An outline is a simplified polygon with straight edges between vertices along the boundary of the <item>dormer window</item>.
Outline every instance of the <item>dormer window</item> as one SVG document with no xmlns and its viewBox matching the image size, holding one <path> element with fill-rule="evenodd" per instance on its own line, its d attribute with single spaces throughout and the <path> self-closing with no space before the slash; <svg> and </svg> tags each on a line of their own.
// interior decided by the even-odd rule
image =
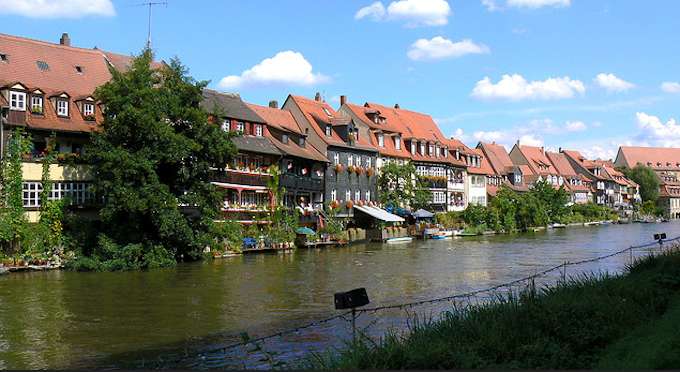
<svg viewBox="0 0 680 372">
<path fill-rule="evenodd" d="M 448 156 L 448 147 L 445 147 L 444 150 L 443 154 L 444 158 L 447 158 Z"/>
<path fill-rule="evenodd" d="M 322 108 L 324 112 L 327 116 L 331 117 L 333 116 L 329 110 L 325 107 L 322 107 Z"/>
<path fill-rule="evenodd" d="M 326 125 L 325 130 L 325 134 L 327 137 L 331 137 L 332 133 L 332 126 L 330 125 Z"/>
<path fill-rule="evenodd" d="M 35 114 L 43 114 L 43 97 L 39 95 L 34 95 L 32 96 L 31 97 L 31 112 Z"/>
<path fill-rule="evenodd" d="M 230 131 L 230 121 L 228 119 L 224 119 L 222 123 L 222 130 L 226 131 Z"/>
<path fill-rule="evenodd" d="M 0 61 L 3 62 L 7 62 L 8 60 L 8 58 L 7 54 L 0 53 Z"/>
<path fill-rule="evenodd" d="M 263 137 L 263 128 L 261 124 L 255 124 L 254 127 L 255 136 L 261 137 L 262 135 Z"/>
<path fill-rule="evenodd" d="M 11 110 L 20 111 L 25 111 L 26 109 L 26 93 L 22 92 L 14 91 L 10 91 L 10 108 Z"/>
<path fill-rule="evenodd" d="M 94 111 L 95 109 L 94 104 L 90 103 L 84 103 L 83 106 L 83 115 L 87 117 L 94 116 Z"/>
<path fill-rule="evenodd" d="M 436 157 L 440 157 L 441 151 L 440 147 L 438 146 L 436 146 Z"/>
<path fill-rule="evenodd" d="M 83 67 L 81 66 L 76 65 L 75 67 L 76 73 L 81 74 L 83 74 Z"/>
<path fill-rule="evenodd" d="M 425 143 L 420 143 L 420 154 L 424 156 L 425 154 L 425 147 L 426 149 Z"/>
<path fill-rule="evenodd" d="M 69 105 L 67 100 L 62 99 L 58 99 L 56 103 L 57 103 L 57 115 L 63 117 L 68 117 L 69 115 Z"/>
<path fill-rule="evenodd" d="M 305 137 L 301 136 L 302 137 L 299 137 L 298 143 L 300 147 L 304 147 L 305 145 Z"/>
<path fill-rule="evenodd" d="M 416 145 L 414 141 L 411 141 L 411 153 L 414 154 L 416 153 Z"/>
<path fill-rule="evenodd" d="M 401 138 L 400 136 L 396 136 L 395 138 L 394 136 L 395 148 L 397 150 L 401 150 Z"/>
<path fill-rule="evenodd" d="M 237 122 L 236 128 L 237 132 L 244 133 L 245 131 L 245 123 L 243 122 Z"/>
<path fill-rule="evenodd" d="M 288 144 L 289 139 L 288 134 L 282 134 L 282 143 L 286 144 L 287 142 Z"/>
<path fill-rule="evenodd" d="M 381 133 L 379 133 L 378 136 L 378 144 L 380 147 L 384 147 L 384 135 Z"/>
<path fill-rule="evenodd" d="M 428 150 L 429 150 L 428 155 L 433 156 L 434 154 L 434 145 L 430 144 Z"/>
</svg>

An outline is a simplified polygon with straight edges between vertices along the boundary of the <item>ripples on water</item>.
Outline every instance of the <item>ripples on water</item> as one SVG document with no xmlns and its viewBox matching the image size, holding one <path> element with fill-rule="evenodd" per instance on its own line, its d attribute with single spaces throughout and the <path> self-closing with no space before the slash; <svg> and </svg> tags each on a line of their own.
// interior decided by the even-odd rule
<svg viewBox="0 0 680 372">
<path fill-rule="evenodd" d="M 672 236 L 680 235 L 680 223 L 577 227 L 515 236 L 490 236 L 442 241 L 417 242 L 400 245 L 363 244 L 349 247 L 298 251 L 294 253 L 251 255 L 204 263 L 184 264 L 172 269 L 147 272 L 99 273 L 45 272 L 0 276 L 0 369 L 86 367 L 122 367 L 174 365 L 170 360 L 239 340 L 225 336 L 247 331 L 252 336 L 263 335 L 336 314 L 332 302 L 333 293 L 366 286 L 373 306 L 386 305 L 443 296 L 491 286 L 523 277 L 564 262 L 596 257 L 650 240 L 653 233 L 660 231 Z M 305 350 L 341 345 L 351 334 L 341 320 L 322 328 L 266 343 L 266 350 L 281 353 L 287 361 L 302 356 Z M 233 354 L 208 353 L 204 356 L 185 359 L 179 366 L 196 367 L 268 367 L 270 363 L 262 352 L 243 359 Z M 404 326 L 404 311 L 392 311 L 359 320 L 361 325 L 373 323 L 368 333 L 378 335 L 391 326 Z M 619 270 L 629 261 L 626 255 L 578 267 L 585 272 Z M 419 313 L 435 316 L 449 304 L 413 309 Z M 576 274 L 576 268 L 570 268 L 570 274 Z"/>
</svg>

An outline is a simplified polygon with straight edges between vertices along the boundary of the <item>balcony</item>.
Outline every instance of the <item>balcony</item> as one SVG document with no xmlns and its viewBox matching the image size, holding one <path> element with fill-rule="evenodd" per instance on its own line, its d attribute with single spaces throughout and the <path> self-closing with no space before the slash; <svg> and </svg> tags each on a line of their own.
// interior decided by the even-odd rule
<svg viewBox="0 0 680 372">
<path fill-rule="evenodd" d="M 92 181 L 94 177 L 92 170 L 92 166 L 81 164 L 50 164 L 50 179 L 53 181 Z M 42 179 L 42 164 L 31 161 L 24 161 L 22 165 L 22 174 L 23 180 L 34 181 L 38 181 Z"/>
<path fill-rule="evenodd" d="M 303 177 L 295 175 L 289 174 L 283 174 L 280 179 L 280 186 L 284 188 L 289 191 L 298 190 L 323 191 L 323 184 L 321 179 L 317 179 L 309 177 Z"/>
<path fill-rule="evenodd" d="M 253 172 L 232 170 L 231 168 L 222 173 L 214 174 L 212 177 L 214 182 L 226 183 L 242 185 L 267 187 L 271 175 L 264 173 Z"/>
</svg>

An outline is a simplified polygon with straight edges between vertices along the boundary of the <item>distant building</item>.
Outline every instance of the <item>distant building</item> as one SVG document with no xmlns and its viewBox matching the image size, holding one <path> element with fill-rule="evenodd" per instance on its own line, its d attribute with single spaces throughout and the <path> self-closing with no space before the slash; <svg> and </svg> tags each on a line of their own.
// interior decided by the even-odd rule
<svg viewBox="0 0 680 372">
<path fill-rule="evenodd" d="M 476 148 L 481 151 L 485 158 L 488 162 L 493 172 L 491 175 L 487 175 L 487 194 L 489 198 L 495 197 L 500 187 L 505 186 L 516 192 L 525 192 L 529 190 L 525 178 L 525 174 L 530 175 L 531 171 L 528 166 L 519 166 L 515 165 L 504 147 L 500 144 L 479 142 Z"/>
<path fill-rule="evenodd" d="M 565 186 L 565 190 L 570 193 L 571 202 L 575 204 L 585 204 L 593 201 L 593 194 L 591 189 L 592 185 L 591 181 L 586 177 L 577 173 L 572 166 L 565 154 L 556 152 L 546 152 L 546 155 L 555 168 L 560 177 L 564 180 L 563 185 Z"/>
<path fill-rule="evenodd" d="M 659 204 L 667 218 L 680 219 L 680 148 L 637 147 L 623 146 L 619 148 L 616 159 L 614 163 L 617 167 L 623 167 L 632 168 L 638 165 L 642 165 L 652 168 L 655 172 L 660 182 L 659 199 Z"/>
<path fill-rule="evenodd" d="M 348 217 L 353 215 L 353 205 L 374 204 L 377 200 L 377 166 L 378 152 L 367 134 L 360 131 L 361 123 L 351 117 L 337 113 L 332 107 L 322 100 L 321 96 L 318 92 L 313 100 L 304 97 L 289 95 L 282 108 L 290 112 L 295 119 L 309 136 L 308 141 L 317 149 L 326 156 L 330 163 L 326 170 L 324 178 L 325 183 L 323 203 L 327 204 L 332 203 L 336 204 L 341 208 L 340 216 Z"/>
<path fill-rule="evenodd" d="M 6 154 L 8 141 L 14 128 L 23 128 L 31 143 L 31 152 L 24 155 L 23 170 L 23 203 L 30 221 L 37 221 L 39 214 L 42 170 L 40 165 L 50 140 L 57 152 L 57 162 L 49 167 L 53 183 L 50 195 L 51 200 L 66 198 L 72 203 L 71 207 L 84 212 L 94 210 L 96 199 L 92 191 L 93 175 L 90 166 L 81 163 L 80 159 L 92 132 L 98 131 L 103 120 L 101 103 L 93 97 L 96 88 L 111 80 L 110 68 L 125 71 L 133 58 L 96 49 L 72 47 L 69 35 L 63 33 L 58 44 L 0 34 L 0 105 L 7 114 L 2 120 L 0 156 Z"/>
<path fill-rule="evenodd" d="M 559 188 L 564 184 L 564 178 L 559 175 L 556 169 L 547 157 L 544 147 L 540 147 L 520 145 L 518 141 L 513 147 L 509 155 L 515 165 L 520 166 L 525 166 L 531 173 L 524 173 L 525 180 L 528 184 L 532 185 L 540 181 L 545 181 L 554 187 Z"/>
<path fill-rule="evenodd" d="M 468 205 L 472 204 L 486 206 L 488 202 L 487 189 L 488 177 L 495 177 L 494 172 L 488 161 L 484 155 L 482 149 L 473 149 L 469 151 L 474 155 L 469 157 L 470 160 L 467 169 L 467 180 L 465 193 L 467 196 Z"/>
</svg>

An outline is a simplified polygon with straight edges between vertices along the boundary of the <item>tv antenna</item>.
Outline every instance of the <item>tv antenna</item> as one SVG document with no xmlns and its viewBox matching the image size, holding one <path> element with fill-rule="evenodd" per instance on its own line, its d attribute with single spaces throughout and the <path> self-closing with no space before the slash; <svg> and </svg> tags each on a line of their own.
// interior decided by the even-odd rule
<svg viewBox="0 0 680 372">
<path fill-rule="evenodd" d="M 147 49 L 151 49 L 151 41 L 152 19 L 152 9 L 154 6 L 158 6 L 163 5 L 167 7 L 168 3 L 167 1 L 149 1 L 142 3 L 138 4 L 138 6 L 147 6 L 148 8 L 148 31 L 146 47 Z"/>
</svg>

